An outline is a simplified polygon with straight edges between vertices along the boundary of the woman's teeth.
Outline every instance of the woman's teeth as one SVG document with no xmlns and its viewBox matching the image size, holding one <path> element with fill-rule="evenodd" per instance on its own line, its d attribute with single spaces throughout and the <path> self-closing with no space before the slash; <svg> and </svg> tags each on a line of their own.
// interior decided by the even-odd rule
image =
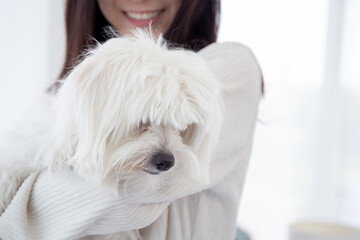
<svg viewBox="0 0 360 240">
<path fill-rule="evenodd" d="M 131 18 L 137 20 L 148 20 L 153 18 L 159 15 L 161 11 L 158 11 L 154 12 L 145 12 L 141 13 L 131 12 L 126 12 L 127 15 Z"/>
</svg>

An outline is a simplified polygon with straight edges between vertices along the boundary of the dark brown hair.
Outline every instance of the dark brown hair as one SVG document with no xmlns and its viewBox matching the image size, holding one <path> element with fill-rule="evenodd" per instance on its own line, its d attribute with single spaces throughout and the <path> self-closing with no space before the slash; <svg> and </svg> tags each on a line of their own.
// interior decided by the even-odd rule
<svg viewBox="0 0 360 240">
<path fill-rule="evenodd" d="M 178 46 L 197 51 L 216 41 L 219 24 L 220 12 L 220 0 L 183 0 L 180 8 L 175 18 L 168 31 L 164 34 L 164 38 L 172 45 Z M 110 25 L 101 12 L 96 0 L 78 1 L 80 0 L 67 0 L 65 17 L 66 37 L 66 48 L 65 61 L 58 79 L 62 79 L 76 64 L 79 60 L 80 54 L 93 45 L 96 41 L 101 42 L 106 41 L 109 36 L 103 30 Z"/>
</svg>

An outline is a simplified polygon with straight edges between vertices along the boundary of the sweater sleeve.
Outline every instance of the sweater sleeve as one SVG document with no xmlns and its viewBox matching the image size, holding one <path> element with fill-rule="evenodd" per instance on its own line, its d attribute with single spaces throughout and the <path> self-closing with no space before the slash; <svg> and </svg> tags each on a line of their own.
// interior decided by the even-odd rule
<svg viewBox="0 0 360 240">
<path fill-rule="evenodd" d="M 225 107 L 224 123 L 219 143 L 210 166 L 210 184 L 205 191 L 203 186 L 184 181 L 170 181 L 170 184 L 146 193 L 145 196 L 115 195 L 108 191 L 89 184 L 85 182 L 73 172 L 59 172 L 55 173 L 45 172 L 38 174 L 34 173 L 27 177 L 19 188 L 11 202 L 0 217 L 0 239 L 8 240 L 37 239 L 77 239 L 90 235 L 102 235 L 148 227 L 143 230 L 144 239 L 158 239 L 161 234 L 168 239 L 228 239 L 211 237 L 205 238 L 204 231 L 212 232 L 220 228 L 211 227 L 217 222 L 208 220 L 209 207 L 222 223 L 220 230 L 225 231 L 235 228 L 236 212 L 243 184 L 251 147 L 252 137 L 260 94 L 261 74 L 255 59 L 250 51 L 245 47 L 237 43 L 211 44 L 199 53 L 208 63 L 211 70 L 226 86 L 223 92 Z M 171 212 L 173 213 L 167 224 L 158 224 Z M 203 227 L 196 229 L 188 224 L 196 224 Z M 181 223 L 183 231 L 175 227 Z"/>
</svg>

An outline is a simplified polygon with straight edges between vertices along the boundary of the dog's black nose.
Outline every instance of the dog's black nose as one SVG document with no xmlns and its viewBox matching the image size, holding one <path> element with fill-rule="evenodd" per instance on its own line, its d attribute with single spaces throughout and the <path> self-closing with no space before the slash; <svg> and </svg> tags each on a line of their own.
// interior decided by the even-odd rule
<svg viewBox="0 0 360 240">
<path fill-rule="evenodd" d="M 168 170 L 174 165 L 175 159 L 173 155 L 173 154 L 161 152 L 154 154 L 151 161 L 152 161 L 152 163 L 156 168 L 157 170 L 162 171 L 166 171 Z"/>
</svg>

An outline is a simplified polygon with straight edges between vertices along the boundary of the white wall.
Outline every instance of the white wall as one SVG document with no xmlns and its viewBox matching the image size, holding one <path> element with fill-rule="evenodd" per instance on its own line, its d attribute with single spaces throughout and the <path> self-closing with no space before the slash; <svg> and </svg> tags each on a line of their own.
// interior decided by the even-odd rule
<svg viewBox="0 0 360 240">
<path fill-rule="evenodd" d="M 46 89 L 52 82 L 56 80 L 63 62 L 65 40 L 63 19 L 64 1 L 32 0 L 34 1 L 12 1 L 0 0 L 0 29 L 1 33 L 0 46 L 0 130 L 3 130 L 22 114 L 31 110 L 32 103 L 38 95 Z"/>
<path fill-rule="evenodd" d="M 0 129 L 13 120 L 19 112 L 28 107 L 33 95 L 43 86 L 46 80 L 47 72 L 47 55 L 48 37 L 47 33 L 48 21 L 48 0 L 20 1 L 8 1 L 2 0 L 0 3 L 0 29 L 1 33 L 0 44 L 0 110 Z"/>
<path fill-rule="evenodd" d="M 221 41 L 233 40 L 243 42 L 253 50 L 263 69 L 265 84 L 265 96 L 261 104 L 253 151 L 238 220 L 239 225 L 249 232 L 253 239 L 287 239 L 288 227 L 293 222 L 303 220 L 314 220 L 335 222 L 360 227 L 360 154 L 359 141 L 360 129 L 359 125 L 360 103 L 359 75 L 360 51 L 359 43 L 360 15 L 360 1 L 354 0 L 302 0 L 271 0 L 235 1 L 223 0 L 222 21 L 220 36 Z"/>
<path fill-rule="evenodd" d="M 340 183 L 338 191 L 339 200 L 337 216 L 340 221 L 360 227 L 360 140 L 360 81 L 360 1 L 356 0 L 346 0 L 343 33 L 343 40 L 341 56 L 339 93 L 339 104 L 335 114 L 339 117 L 339 121 L 336 126 L 338 135 L 336 137 L 338 144 L 336 149 L 339 154 L 338 158 L 340 162 Z"/>
</svg>

